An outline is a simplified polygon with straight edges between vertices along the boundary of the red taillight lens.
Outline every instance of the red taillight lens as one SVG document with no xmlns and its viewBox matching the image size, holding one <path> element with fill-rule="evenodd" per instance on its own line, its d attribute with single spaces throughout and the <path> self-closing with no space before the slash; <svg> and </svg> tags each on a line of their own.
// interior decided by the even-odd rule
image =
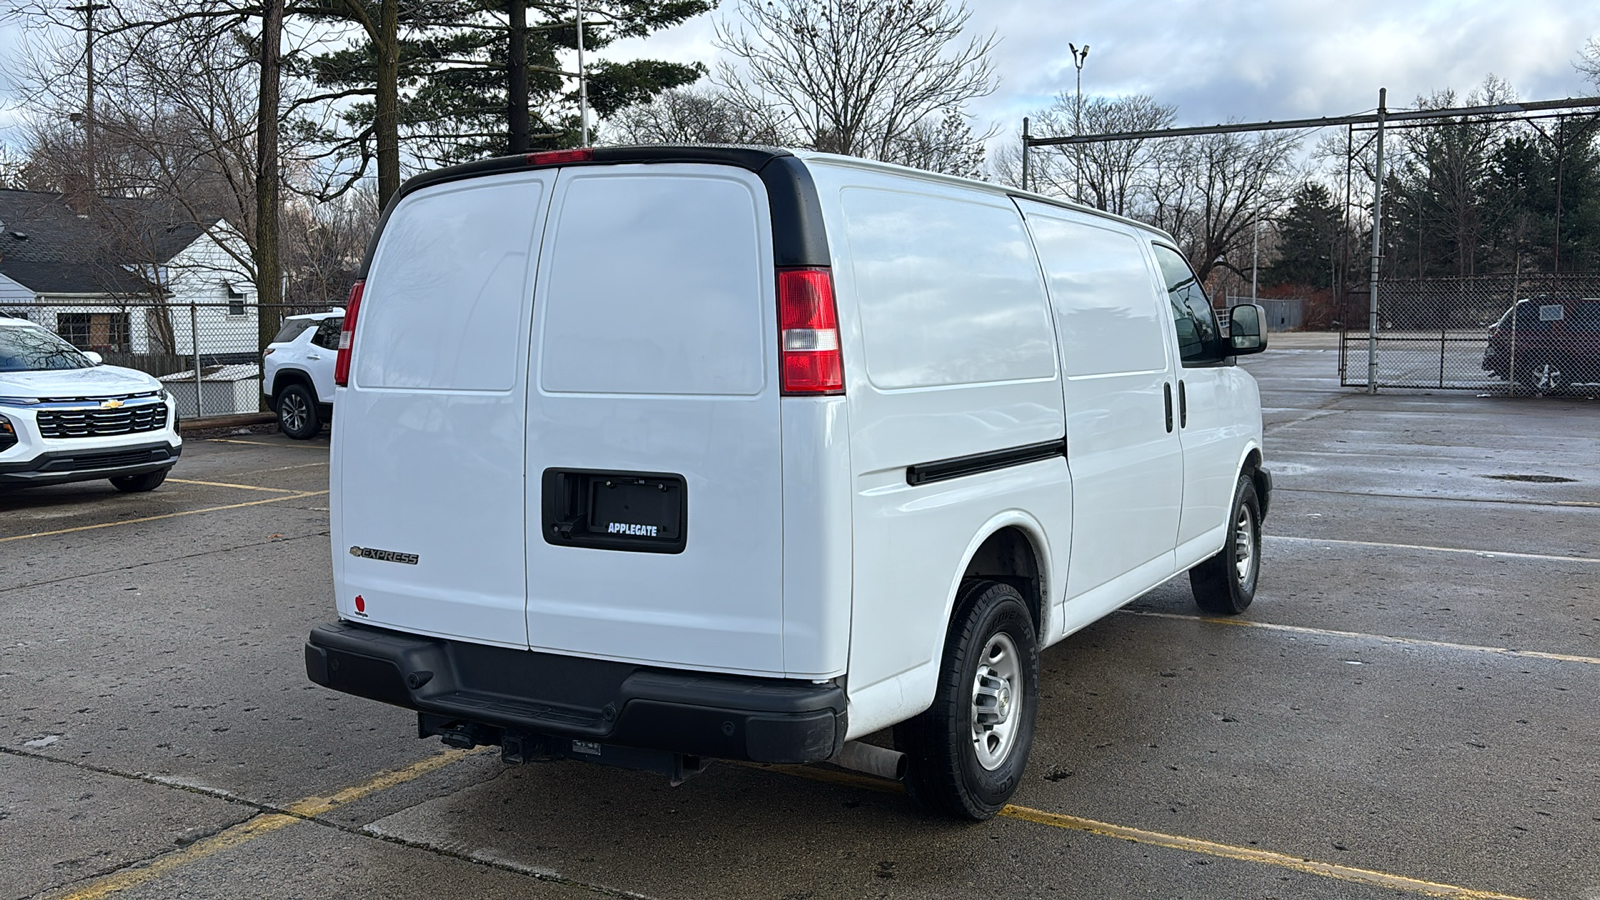
<svg viewBox="0 0 1600 900">
<path fill-rule="evenodd" d="M 589 162 L 593 160 L 593 148 L 582 148 L 582 149 L 547 151 L 527 154 L 525 158 L 526 163 L 531 166 L 539 166 L 558 165 L 581 162 Z"/>
<path fill-rule="evenodd" d="M 334 379 L 337 386 L 347 386 L 353 349 L 353 336 L 360 304 L 364 288 L 364 280 L 358 280 L 353 284 L 347 304 L 341 330 L 335 368 Z"/>
<path fill-rule="evenodd" d="M 779 269 L 777 291 L 779 310 L 781 386 L 783 394 L 796 395 L 844 394 L 842 358 L 831 274 L 827 268 Z"/>
</svg>

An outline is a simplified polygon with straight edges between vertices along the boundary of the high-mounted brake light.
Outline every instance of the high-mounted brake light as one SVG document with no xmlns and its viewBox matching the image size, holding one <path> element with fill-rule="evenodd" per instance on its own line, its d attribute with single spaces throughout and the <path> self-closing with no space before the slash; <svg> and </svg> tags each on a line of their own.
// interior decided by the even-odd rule
<svg viewBox="0 0 1600 900">
<path fill-rule="evenodd" d="M 353 336 L 364 287 L 364 280 L 358 280 L 353 284 L 346 306 L 345 314 L 342 324 L 335 366 L 334 378 L 336 386 L 347 386 L 353 350 Z"/>
<path fill-rule="evenodd" d="M 831 274 L 828 268 L 779 269 L 777 289 L 779 312 L 781 390 L 785 395 L 820 395 L 844 393 L 842 358 Z"/>
<path fill-rule="evenodd" d="M 593 161 L 593 148 L 582 148 L 569 150 L 546 151 L 527 154 L 525 158 L 526 164 L 533 166 L 561 165 L 571 163 Z"/>
</svg>

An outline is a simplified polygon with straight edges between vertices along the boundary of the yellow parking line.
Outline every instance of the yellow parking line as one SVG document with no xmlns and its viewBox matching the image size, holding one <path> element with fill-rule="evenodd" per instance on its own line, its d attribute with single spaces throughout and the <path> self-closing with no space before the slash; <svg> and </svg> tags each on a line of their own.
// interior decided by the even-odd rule
<svg viewBox="0 0 1600 900">
<path fill-rule="evenodd" d="M 165 482 L 193 485 L 210 486 L 288 494 L 300 493 L 299 489 L 283 489 L 231 483 L 224 483 L 184 479 L 167 478 Z"/>
<path fill-rule="evenodd" d="M 1000 816 L 1043 825 L 1193 853 L 1267 865 L 1348 882 L 1455 900 L 1526 900 L 1519 897 L 1412 878 L 1379 871 L 1339 865 L 1268 851 L 1134 828 L 1008 804 L 999 812 Z M 883 792 L 903 792 L 902 786 L 895 782 L 856 774 L 806 766 L 766 766 L 761 768 L 814 780 Z"/>
<path fill-rule="evenodd" d="M 154 521 L 198 514 L 236 509 L 291 500 L 295 500 L 329 494 L 327 490 L 302 492 L 290 495 L 240 503 L 116 521 L 49 531 L 18 535 L 0 538 L 0 543 L 65 534 Z"/>
<path fill-rule="evenodd" d="M 402 769 L 381 774 L 367 781 L 329 796 L 305 798 L 288 807 L 285 812 L 261 814 L 175 852 L 157 858 L 143 865 L 108 875 L 83 886 L 50 895 L 52 900 L 97 900 L 163 876 L 172 871 L 273 832 L 324 813 L 378 791 L 408 782 L 462 759 L 473 751 L 447 750 Z"/>
<path fill-rule="evenodd" d="M 1007 805 L 999 814 L 1005 817 L 1139 843 L 1223 858 L 1263 864 L 1347 882 L 1457 900 L 1525 900 L 1515 896 L 1426 881 L 1379 871 L 1332 864 L 1278 853 L 1144 830 L 1012 805 Z"/>
<path fill-rule="evenodd" d="M 204 439 L 208 442 L 238 444 L 269 447 L 289 447 L 297 449 L 320 450 L 325 451 L 329 449 L 326 445 L 295 443 L 289 444 L 214 438 Z"/>
<path fill-rule="evenodd" d="M 1418 646 L 1457 651 L 1481 653 L 1511 657 L 1600 665 L 1600 658 L 1578 655 L 1448 642 L 1278 624 L 1238 619 L 1198 616 L 1142 610 L 1120 610 L 1122 614 L 1156 618 L 1173 619 L 1311 635 L 1366 640 L 1408 646 Z"/>
</svg>

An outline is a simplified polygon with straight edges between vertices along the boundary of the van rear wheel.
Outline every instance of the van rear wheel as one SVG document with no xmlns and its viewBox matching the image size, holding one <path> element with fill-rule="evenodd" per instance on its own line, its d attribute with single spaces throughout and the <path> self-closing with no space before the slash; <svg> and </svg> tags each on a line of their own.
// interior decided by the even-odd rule
<svg viewBox="0 0 1600 900">
<path fill-rule="evenodd" d="M 946 643 L 933 704 L 927 711 L 895 727 L 895 746 L 907 755 L 906 789 L 915 800 L 934 811 L 972 820 L 989 820 L 1004 806 L 1022 779 L 1034 733 L 1038 691 L 1038 649 L 1033 620 L 1021 595 L 1010 585 L 980 580 L 963 589 Z"/>
<path fill-rule="evenodd" d="M 1190 570 L 1191 588 L 1198 606 L 1207 613 L 1222 615 L 1235 615 L 1247 608 L 1253 600 L 1259 573 L 1262 519 L 1259 500 L 1251 476 L 1242 474 L 1237 484 L 1224 546 L 1218 553 Z"/>
</svg>

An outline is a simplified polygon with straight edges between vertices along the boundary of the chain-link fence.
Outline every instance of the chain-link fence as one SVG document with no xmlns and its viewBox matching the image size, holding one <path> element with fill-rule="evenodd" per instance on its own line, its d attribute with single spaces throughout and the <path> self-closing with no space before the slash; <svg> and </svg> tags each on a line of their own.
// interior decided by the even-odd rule
<svg viewBox="0 0 1600 900">
<path fill-rule="evenodd" d="M 1505 275 L 1439 279 L 1392 280 L 1379 282 L 1379 318 L 1376 345 L 1378 387 L 1429 388 L 1538 393 L 1575 392 L 1590 395 L 1600 392 L 1600 275 Z M 1351 330 L 1347 327 L 1367 319 L 1352 309 L 1341 337 L 1340 371 L 1342 385 L 1369 386 L 1369 337 L 1367 329 Z"/>
<path fill-rule="evenodd" d="M 144 300 L 106 302 L 46 300 L 0 304 L 0 316 L 26 319 L 52 330 L 78 348 L 100 354 L 104 363 L 136 369 L 158 377 L 171 395 L 180 418 L 197 418 L 259 412 L 266 408 L 263 392 L 263 335 L 272 340 L 288 316 L 327 311 L 326 307 L 313 308 L 294 305 L 265 306 L 242 299 L 217 302 L 155 302 Z"/>
</svg>

